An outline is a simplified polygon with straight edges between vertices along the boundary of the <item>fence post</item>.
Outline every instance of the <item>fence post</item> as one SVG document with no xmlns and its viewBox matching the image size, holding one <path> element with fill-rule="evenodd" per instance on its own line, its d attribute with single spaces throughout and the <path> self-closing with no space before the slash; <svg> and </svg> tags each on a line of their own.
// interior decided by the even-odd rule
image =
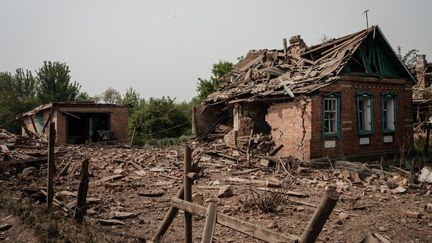
<svg viewBox="0 0 432 243">
<path fill-rule="evenodd" d="M 217 208 L 214 202 L 210 202 L 207 209 L 206 218 L 203 234 L 201 243 L 210 243 L 212 242 L 213 234 L 214 227 L 216 223 L 217 209 Z"/>
<path fill-rule="evenodd" d="M 77 222 L 81 224 L 83 222 L 87 207 L 86 206 L 86 200 L 88 188 L 89 181 L 88 172 L 89 163 L 88 159 L 85 159 L 82 163 L 80 182 L 78 190 L 76 207 L 75 208 L 75 213 L 74 217 Z"/>
<path fill-rule="evenodd" d="M 183 178 L 184 190 L 184 200 L 190 202 L 192 201 L 192 181 L 188 176 L 188 175 L 191 171 L 191 150 L 189 146 L 185 144 L 184 155 L 184 174 Z M 192 214 L 188 212 L 184 212 L 185 224 L 185 242 L 188 243 L 192 243 Z"/>
<path fill-rule="evenodd" d="M 316 209 L 303 234 L 300 241 L 302 243 L 310 243 L 315 242 L 319 235 L 326 221 L 332 212 L 336 204 L 339 199 L 339 193 L 333 188 L 329 188 L 326 192 L 319 207 Z"/>
<path fill-rule="evenodd" d="M 53 184 L 53 179 L 55 171 L 55 160 L 54 155 L 55 133 L 55 123 L 51 122 L 50 123 L 49 129 L 48 150 L 48 157 L 47 178 L 47 203 L 48 209 L 51 209 L 53 204 L 54 193 Z"/>
</svg>

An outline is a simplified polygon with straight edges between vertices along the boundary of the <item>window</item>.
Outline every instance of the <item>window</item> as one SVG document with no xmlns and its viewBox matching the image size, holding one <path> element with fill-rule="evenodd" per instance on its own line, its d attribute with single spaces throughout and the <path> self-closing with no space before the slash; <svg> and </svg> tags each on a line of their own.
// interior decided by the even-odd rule
<svg viewBox="0 0 432 243">
<path fill-rule="evenodd" d="M 383 133 L 391 133 L 395 131 L 396 121 L 396 104 L 395 95 L 391 94 L 383 94 L 382 97 L 382 127 Z"/>
<path fill-rule="evenodd" d="M 333 94 L 328 94 L 330 95 L 325 95 L 323 98 L 323 135 L 326 137 L 334 136 L 338 136 L 339 134 L 339 121 L 340 113 L 339 115 L 340 109 L 340 99 L 339 95 Z"/>
<path fill-rule="evenodd" d="M 358 93 L 356 97 L 357 105 L 357 122 L 359 135 L 368 135 L 373 133 L 373 106 L 372 95 L 368 93 L 362 92 L 363 93 Z"/>
</svg>

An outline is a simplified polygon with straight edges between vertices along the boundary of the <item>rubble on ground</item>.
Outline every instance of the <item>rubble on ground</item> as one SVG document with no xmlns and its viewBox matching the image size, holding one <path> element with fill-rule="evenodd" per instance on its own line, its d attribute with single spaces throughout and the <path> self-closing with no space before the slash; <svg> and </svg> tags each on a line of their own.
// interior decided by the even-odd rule
<svg viewBox="0 0 432 243">
<path fill-rule="evenodd" d="M 274 151 L 279 147 L 271 143 L 271 138 L 260 135 L 248 140 L 237 148 L 226 147 L 222 138 L 209 142 L 192 143 L 194 162 L 201 167 L 200 178 L 193 187 L 193 202 L 205 206 L 211 201 L 216 202 L 219 212 L 240 218 L 280 232 L 288 231 L 300 235 L 320 200 L 322 192 L 333 185 L 343 195 L 320 237 L 321 240 L 359 241 L 369 232 L 380 232 L 381 237 L 405 241 L 409 239 L 432 240 L 427 233 L 430 229 L 432 216 L 430 202 L 432 185 L 428 183 L 414 183 L 409 172 L 402 169 L 383 170 L 378 163 L 365 164 L 343 161 L 308 162 L 289 157 L 281 158 Z M 90 160 L 89 172 L 90 176 L 86 222 L 105 229 L 117 240 L 136 238 L 151 238 L 168 209 L 170 201 L 182 184 L 183 170 L 183 147 L 160 148 L 150 147 L 138 148 L 121 145 L 96 145 L 64 145 L 56 147 L 55 206 L 67 217 L 71 216 L 74 210 L 82 160 L 86 158 Z M 2 136 L 1 144 L 13 143 L 8 153 L 1 152 L 1 159 L 6 153 L 9 160 L 0 159 L 2 171 L 1 190 L 21 191 L 23 196 L 32 198 L 39 204 L 45 203 L 46 177 L 46 164 L 23 166 L 8 166 L 8 162 L 46 157 L 46 145 L 32 141 L 25 147 L 16 146 L 18 138 L 4 132 Z M 263 213 L 257 208 L 252 196 L 253 192 L 261 195 L 284 194 L 283 203 L 272 206 L 271 213 Z M 214 236 L 219 241 L 227 241 L 231 239 L 243 239 L 250 242 L 249 237 L 217 226 Z M 183 222 L 180 220 L 173 225 L 172 231 L 166 235 L 168 241 L 174 241 L 183 237 Z M 203 226 L 204 218 L 193 218 L 199 228 Z M 198 240 L 202 231 L 198 228 L 194 231 Z"/>
</svg>

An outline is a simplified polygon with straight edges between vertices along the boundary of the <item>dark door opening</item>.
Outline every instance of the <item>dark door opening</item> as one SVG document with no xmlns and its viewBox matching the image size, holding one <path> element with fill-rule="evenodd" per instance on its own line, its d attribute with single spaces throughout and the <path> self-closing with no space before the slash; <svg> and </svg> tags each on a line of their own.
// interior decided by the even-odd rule
<svg viewBox="0 0 432 243">
<path fill-rule="evenodd" d="M 67 115 L 67 143 L 74 144 L 82 144 L 87 142 L 94 142 L 107 140 L 111 140 L 112 138 L 110 119 L 110 113 L 71 113 L 71 115 Z"/>
</svg>

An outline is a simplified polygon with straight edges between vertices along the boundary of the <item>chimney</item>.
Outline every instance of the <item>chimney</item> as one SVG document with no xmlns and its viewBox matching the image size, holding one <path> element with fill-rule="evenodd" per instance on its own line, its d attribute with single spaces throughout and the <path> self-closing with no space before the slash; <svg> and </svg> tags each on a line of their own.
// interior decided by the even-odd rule
<svg viewBox="0 0 432 243">
<path fill-rule="evenodd" d="M 425 71 L 427 66 L 427 62 L 426 57 L 423 53 L 422 55 L 417 55 L 416 60 L 416 66 L 415 68 L 417 83 L 418 81 L 417 86 L 422 89 L 423 89 L 426 87 L 425 80 Z"/>
<path fill-rule="evenodd" d="M 301 35 L 294 35 L 296 36 L 292 36 L 289 40 L 290 44 L 289 50 L 289 54 L 294 57 L 300 58 L 300 55 L 303 50 L 307 48 L 306 44 L 300 36 Z"/>
</svg>

